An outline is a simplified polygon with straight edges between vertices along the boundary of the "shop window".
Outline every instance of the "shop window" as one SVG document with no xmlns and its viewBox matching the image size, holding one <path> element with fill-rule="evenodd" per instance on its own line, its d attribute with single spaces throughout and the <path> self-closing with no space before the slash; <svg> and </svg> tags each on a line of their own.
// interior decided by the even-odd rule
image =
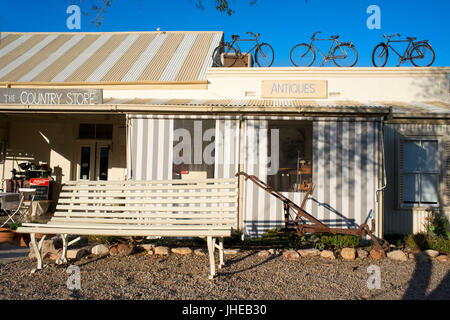
<svg viewBox="0 0 450 320">
<path fill-rule="evenodd" d="M 174 122 L 173 160 L 173 179 L 192 179 L 214 178 L 214 162 L 215 152 L 214 148 L 215 138 L 215 120 L 204 120 L 176 119 Z"/>
<path fill-rule="evenodd" d="M 80 124 L 79 129 L 79 139 L 107 139 L 111 140 L 112 138 L 112 132 L 113 128 L 112 124 Z"/>
<path fill-rule="evenodd" d="M 279 170 L 274 174 L 267 176 L 268 185 L 275 190 L 281 192 L 303 192 L 307 190 L 312 182 L 312 121 L 268 121 L 268 132 L 273 132 L 273 129 L 278 129 L 279 134 L 278 151 L 278 163 Z M 274 142 L 269 137 L 268 142 L 268 153 L 272 161 L 276 161 L 270 153 L 273 147 L 270 145 Z"/>
<path fill-rule="evenodd" d="M 439 165 L 439 141 L 426 139 L 409 139 L 401 141 L 400 156 L 400 183 L 402 204 L 405 206 L 424 206 L 437 205 L 439 196 L 439 178 L 440 174 Z"/>
</svg>

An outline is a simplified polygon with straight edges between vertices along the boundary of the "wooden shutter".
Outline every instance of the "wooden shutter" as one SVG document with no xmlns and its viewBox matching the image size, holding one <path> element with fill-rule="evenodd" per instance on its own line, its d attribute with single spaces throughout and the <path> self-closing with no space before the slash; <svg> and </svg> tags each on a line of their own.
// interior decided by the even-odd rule
<svg viewBox="0 0 450 320">
<path fill-rule="evenodd" d="M 397 204 L 399 208 L 402 207 L 403 203 L 403 182 L 404 184 L 403 173 L 404 163 L 403 158 L 404 140 L 400 139 L 399 138 L 399 143 L 398 156 L 399 154 L 398 161 L 398 191 Z"/>
<path fill-rule="evenodd" d="M 445 144 L 445 170 L 444 174 L 445 180 L 445 194 L 446 200 L 445 205 L 450 208 L 450 140 L 447 140 Z"/>
</svg>

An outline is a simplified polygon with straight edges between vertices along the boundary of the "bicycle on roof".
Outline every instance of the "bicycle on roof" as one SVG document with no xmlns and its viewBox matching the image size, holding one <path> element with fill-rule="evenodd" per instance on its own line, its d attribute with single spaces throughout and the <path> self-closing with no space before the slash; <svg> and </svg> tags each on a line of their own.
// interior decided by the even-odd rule
<svg viewBox="0 0 450 320">
<path fill-rule="evenodd" d="M 383 37 L 387 39 L 386 43 L 382 42 L 375 47 L 372 53 L 372 62 L 375 67 L 384 67 L 387 62 L 389 54 L 389 49 L 399 56 L 399 62 L 397 66 L 410 60 L 413 65 L 417 67 L 426 67 L 432 65 L 435 59 L 435 53 L 428 41 L 429 40 L 424 40 L 413 42 L 418 38 L 414 37 L 406 37 L 406 40 L 391 40 L 391 38 L 396 36 L 400 37 L 400 34 L 397 33 L 393 35 L 383 35 Z M 408 44 L 402 56 L 389 44 L 393 42 L 408 42 Z"/>
<path fill-rule="evenodd" d="M 316 34 L 321 33 L 321 31 L 317 31 L 312 35 L 310 44 L 302 43 L 295 46 L 291 49 L 290 56 L 291 62 L 298 67 L 309 67 L 314 63 L 316 56 L 315 51 L 319 52 L 323 58 L 321 66 L 323 66 L 327 61 L 332 60 L 338 67 L 351 67 L 355 65 L 358 59 L 358 54 L 352 42 L 342 42 L 338 40 L 339 35 L 332 36 L 328 39 L 319 39 L 315 38 Z M 316 41 L 332 41 L 331 45 L 326 55 L 324 54 L 313 44 Z"/>
<path fill-rule="evenodd" d="M 244 58 L 248 56 L 254 49 L 254 59 L 259 67 L 269 67 L 272 65 L 274 58 L 274 52 L 271 46 L 267 43 L 259 43 L 258 39 L 261 35 L 259 33 L 255 34 L 251 32 L 245 32 L 255 38 L 247 39 L 240 39 L 240 35 L 232 35 L 232 43 L 223 42 L 217 47 L 216 47 L 212 55 L 214 67 L 223 67 L 225 64 L 225 59 L 227 59 L 226 65 L 231 68 L 241 56 Z M 254 46 L 247 52 L 243 53 L 239 46 L 238 42 L 242 42 L 243 41 L 250 41 L 255 42 Z"/>
</svg>

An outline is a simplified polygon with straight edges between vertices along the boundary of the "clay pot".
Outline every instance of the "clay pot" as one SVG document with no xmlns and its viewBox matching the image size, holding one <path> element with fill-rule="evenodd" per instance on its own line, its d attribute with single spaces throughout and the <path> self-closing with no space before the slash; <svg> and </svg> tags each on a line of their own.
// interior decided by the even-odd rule
<svg viewBox="0 0 450 320">
<path fill-rule="evenodd" d="M 8 228 L 0 228 L 0 243 L 14 243 L 15 241 L 15 239 L 16 233 L 11 230 Z"/>
</svg>

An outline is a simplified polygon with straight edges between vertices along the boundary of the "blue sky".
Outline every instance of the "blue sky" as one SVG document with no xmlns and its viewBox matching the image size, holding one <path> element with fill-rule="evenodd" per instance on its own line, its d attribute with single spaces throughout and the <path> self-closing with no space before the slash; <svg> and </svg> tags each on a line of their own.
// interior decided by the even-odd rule
<svg viewBox="0 0 450 320">
<path fill-rule="evenodd" d="M 66 21 L 69 16 L 66 11 L 72 0 L 24 0 L 8 1 L 2 0 L 0 4 L 0 31 L 19 31 L 28 32 L 49 31 L 53 32 L 78 31 L 84 32 L 107 31 L 154 31 L 158 26 L 163 30 L 219 30 L 225 32 L 225 40 L 229 41 L 232 34 L 244 36 L 246 31 L 261 33 L 261 40 L 270 43 L 275 51 L 275 61 L 273 66 L 291 66 L 289 55 L 290 50 L 296 43 L 307 42 L 315 31 L 322 30 L 324 36 L 339 34 L 341 40 L 354 42 L 359 54 L 358 66 L 362 67 L 371 66 L 371 54 L 375 45 L 383 40 L 382 34 L 400 33 L 402 37 L 413 36 L 423 39 L 429 39 L 436 53 L 436 59 L 433 66 L 450 66 L 450 43 L 449 39 L 450 23 L 450 0 L 339 0 L 257 0 L 255 5 L 250 5 L 251 0 L 230 0 L 230 5 L 236 12 L 231 17 L 214 9 L 214 0 L 202 0 L 204 10 L 196 7 L 196 0 L 113 0 L 112 5 L 103 16 L 104 20 L 100 27 L 90 26 L 88 18 L 82 17 L 81 30 L 67 30 Z M 370 15 L 366 11 L 370 5 L 378 5 L 381 10 L 381 29 L 368 29 L 366 22 Z M 92 4 L 101 5 L 101 0 L 82 0 L 82 9 L 89 9 Z M 397 57 L 391 56 L 388 65 L 392 66 L 397 63 Z M 327 52 L 329 43 L 320 43 L 320 48 Z M 396 44 L 399 49 L 403 48 L 403 44 Z M 409 62 L 403 66 L 410 66 Z"/>
</svg>

